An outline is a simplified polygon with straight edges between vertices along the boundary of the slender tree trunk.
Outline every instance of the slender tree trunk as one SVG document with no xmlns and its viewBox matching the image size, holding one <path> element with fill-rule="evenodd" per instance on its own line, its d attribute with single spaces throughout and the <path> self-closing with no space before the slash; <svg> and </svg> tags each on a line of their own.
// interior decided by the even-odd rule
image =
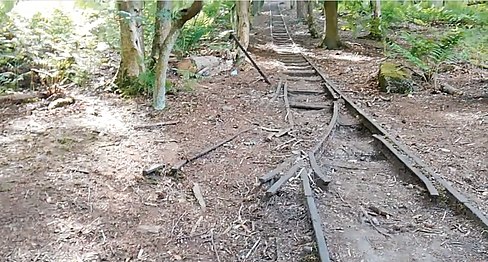
<svg viewBox="0 0 488 262">
<path fill-rule="evenodd" d="M 378 40 L 382 38 L 383 34 L 381 26 L 381 1 L 379 0 L 372 0 L 374 1 L 370 1 L 373 13 L 372 15 L 372 19 L 370 25 L 370 38 Z"/>
<path fill-rule="evenodd" d="M 285 3 L 285 8 L 288 9 L 292 9 L 292 1 L 294 0 L 286 0 L 284 1 Z"/>
<path fill-rule="evenodd" d="M 180 33 L 182 28 L 186 22 L 196 16 L 201 10 L 203 5 L 203 1 L 194 1 L 188 9 L 184 9 L 180 11 L 181 17 L 177 20 L 172 22 L 170 29 L 164 41 L 160 46 L 160 48 L 156 66 L 155 74 L 156 76 L 153 94 L 153 107 L 157 110 L 163 110 L 166 106 L 166 83 L 168 64 L 170 54 L 178 37 Z"/>
<path fill-rule="evenodd" d="M 307 13 L 306 1 L 304 0 L 298 0 L 296 4 L 296 7 L 297 17 L 300 21 L 304 21 Z"/>
<path fill-rule="evenodd" d="M 443 5 L 443 0 L 432 0 L 431 3 L 433 6 L 438 7 L 442 7 Z"/>
<path fill-rule="evenodd" d="M 124 87 L 136 84 L 140 75 L 145 71 L 144 58 L 144 45 L 142 31 L 142 26 L 140 18 L 142 14 L 142 8 L 143 4 L 142 1 L 118 1 L 117 6 L 120 13 L 121 11 L 121 16 L 119 19 L 121 38 L 121 60 L 116 79 L 118 87 L 123 89 Z"/>
<path fill-rule="evenodd" d="M 157 62 L 157 59 L 159 55 L 161 44 L 163 43 L 171 28 L 171 10 L 173 1 L 169 0 L 158 0 L 157 5 L 155 25 L 154 36 L 152 44 L 151 54 L 150 69 L 153 69 Z"/>
<path fill-rule="evenodd" d="M 324 7 L 326 19 L 325 24 L 325 36 L 322 42 L 322 46 L 331 49 L 335 49 L 339 48 L 340 44 L 339 36 L 338 31 L 338 16 L 337 11 L 338 5 L 338 1 L 324 1 Z"/>
<path fill-rule="evenodd" d="M 315 23 L 315 19 L 313 11 L 314 11 L 314 4 L 315 4 L 314 0 L 307 0 L 306 4 L 307 10 L 307 23 L 309 31 L 310 34 L 312 38 L 318 38 L 318 33 L 316 29 Z"/>
<path fill-rule="evenodd" d="M 249 9 L 249 0 L 237 0 L 236 4 L 237 24 L 237 37 L 242 46 L 247 50 L 249 43 L 250 24 Z M 238 51 L 238 59 L 240 59 L 244 54 L 239 50 Z"/>
<path fill-rule="evenodd" d="M 252 15 L 254 16 L 260 12 L 261 12 L 262 8 L 264 4 L 264 0 L 253 0 L 252 3 Z"/>
</svg>

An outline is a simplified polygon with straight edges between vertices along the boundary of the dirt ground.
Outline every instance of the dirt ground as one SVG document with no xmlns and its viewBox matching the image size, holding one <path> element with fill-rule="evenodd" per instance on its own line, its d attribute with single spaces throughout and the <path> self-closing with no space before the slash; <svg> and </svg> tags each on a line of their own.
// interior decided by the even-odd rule
<svg viewBox="0 0 488 262">
<path fill-rule="evenodd" d="M 291 148 L 281 146 L 290 138 L 284 137 L 267 140 L 269 133 L 251 124 L 256 123 L 269 128 L 285 128 L 284 109 L 281 101 L 270 102 L 275 88 L 264 83 L 251 67 L 235 76 L 224 73 L 220 76 L 202 80 L 192 90 L 169 97 L 169 110 L 156 114 L 145 99 L 125 100 L 116 95 L 105 93 L 94 94 L 72 90 L 76 104 L 52 110 L 37 107 L 39 103 L 0 107 L 0 211 L 0 256 L 3 261 L 277 261 L 294 261 L 307 256 L 313 241 L 306 211 L 299 204 L 298 184 L 292 181 L 279 196 L 267 199 L 255 180 L 291 155 Z M 349 39 L 353 46 L 343 51 L 307 50 L 335 82 L 390 131 L 411 148 L 437 171 L 476 202 L 484 211 L 488 211 L 488 142 L 484 134 L 488 124 L 487 72 L 463 65 L 442 77 L 464 91 L 463 97 L 432 93 L 426 88 L 410 96 L 381 94 L 376 89 L 376 66 L 382 58 L 374 43 Z M 280 66 L 270 54 L 268 16 L 262 15 L 253 24 L 253 54 L 273 82 L 277 82 Z M 182 173 L 176 176 L 142 176 L 142 169 L 161 162 L 169 166 L 247 128 L 252 128 L 224 146 L 184 167 Z M 178 120 L 176 125 L 152 128 L 138 128 L 139 125 Z M 196 183 L 200 187 L 206 207 L 200 205 L 193 192 Z M 309 49 L 316 43 L 297 36 L 297 43 Z M 297 24 L 296 34 L 301 34 L 303 26 Z"/>
</svg>

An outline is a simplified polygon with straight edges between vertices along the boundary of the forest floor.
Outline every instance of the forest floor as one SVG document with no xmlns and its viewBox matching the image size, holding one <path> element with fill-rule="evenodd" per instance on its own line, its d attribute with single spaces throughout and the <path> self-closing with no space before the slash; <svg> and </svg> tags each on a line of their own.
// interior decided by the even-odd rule
<svg viewBox="0 0 488 262">
<path fill-rule="evenodd" d="M 146 99 L 125 100 L 114 94 L 102 93 L 93 94 L 78 90 L 70 90 L 76 104 L 52 110 L 40 106 L 41 102 L 19 105 L 0 106 L 1 143 L 0 168 L 0 257 L 6 261 L 273 261 L 280 251 L 283 261 L 295 261 L 286 254 L 306 256 L 313 241 L 306 212 L 292 200 L 276 198 L 266 200 L 256 178 L 275 167 L 279 162 L 295 153 L 288 137 L 267 139 L 270 133 L 252 124 L 275 129 L 286 128 L 284 107 L 280 101 L 271 101 L 275 87 L 266 85 L 252 67 L 247 66 L 235 76 L 225 74 L 200 81 L 191 92 L 185 92 L 169 97 L 169 109 L 161 113 L 154 112 Z M 289 18 L 298 44 L 319 63 L 332 80 L 380 123 L 459 189 L 466 193 L 486 214 L 488 207 L 488 139 L 485 135 L 488 125 L 488 93 L 487 72 L 468 65 L 456 65 L 454 70 L 442 74 L 443 79 L 465 92 L 462 96 L 434 94 L 427 87 L 411 95 L 382 94 L 377 89 L 376 76 L 378 65 L 382 58 L 381 49 L 366 40 L 357 40 L 344 33 L 343 38 L 348 47 L 338 52 L 314 48 L 318 43 L 306 37 L 306 28 Z M 267 15 L 263 13 L 254 23 L 251 52 L 275 84 L 282 68 L 273 55 Z M 161 163 L 170 166 L 248 128 L 252 128 L 225 145 L 189 164 L 176 176 L 143 176 L 142 169 Z M 294 234 L 294 243 L 280 243 L 280 234 Z M 177 124 L 152 128 L 143 125 L 176 120 Z M 195 184 L 200 188 L 205 204 L 198 203 L 194 193 Z"/>
</svg>

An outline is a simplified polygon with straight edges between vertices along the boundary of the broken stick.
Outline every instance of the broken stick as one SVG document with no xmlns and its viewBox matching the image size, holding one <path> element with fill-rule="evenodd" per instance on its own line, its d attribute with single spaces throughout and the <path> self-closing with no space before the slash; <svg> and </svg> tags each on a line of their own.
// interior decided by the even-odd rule
<svg viewBox="0 0 488 262">
<path fill-rule="evenodd" d="M 142 125 L 138 125 L 134 126 L 135 129 L 152 128 L 165 126 L 170 125 L 175 125 L 179 123 L 179 121 L 177 120 L 175 121 L 161 122 L 149 124 Z"/>
<path fill-rule="evenodd" d="M 195 196 L 200 206 L 204 209 L 206 208 L 206 205 L 204 200 L 203 195 L 201 192 L 200 186 L 196 183 L 195 182 L 192 189 Z"/>
<path fill-rule="evenodd" d="M 244 48 L 236 37 L 231 32 L 230 37 L 230 38 L 234 40 L 238 46 L 243 52 L 246 56 L 251 62 L 252 64 L 257 70 L 263 78 L 266 83 L 270 85 L 271 85 L 271 83 L 266 76 L 255 62 Z"/>
<path fill-rule="evenodd" d="M 284 97 L 283 96 L 284 100 L 286 109 L 286 113 L 285 120 L 288 120 L 292 128 L 295 125 L 294 122 L 292 113 L 290 109 L 290 104 L 288 98 L 288 84 L 289 83 L 285 82 L 283 87 Z"/>
<path fill-rule="evenodd" d="M 49 97 L 49 93 L 45 92 L 34 92 L 32 93 L 22 93 L 12 94 L 0 96 L 0 103 L 3 104 L 9 103 L 16 104 L 21 103 L 28 100 L 39 98 L 41 99 Z"/>
<path fill-rule="evenodd" d="M 282 79 L 280 78 L 278 85 L 277 85 L 275 93 L 272 99 L 270 100 L 272 101 L 276 100 L 279 96 L 280 92 L 281 94 L 282 84 Z"/>
<path fill-rule="evenodd" d="M 251 130 L 253 128 L 249 128 L 244 130 L 221 142 L 202 151 L 202 152 L 198 153 L 194 156 L 191 157 L 187 159 L 182 160 L 174 165 L 171 169 L 171 173 L 175 173 L 179 171 L 182 167 L 191 162 L 211 152 L 236 138 L 240 135 Z"/>
</svg>

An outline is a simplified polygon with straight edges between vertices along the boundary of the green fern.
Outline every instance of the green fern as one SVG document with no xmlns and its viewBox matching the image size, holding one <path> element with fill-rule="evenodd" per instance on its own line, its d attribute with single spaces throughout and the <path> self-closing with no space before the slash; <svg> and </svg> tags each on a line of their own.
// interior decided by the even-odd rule
<svg viewBox="0 0 488 262">
<path fill-rule="evenodd" d="M 389 43 L 388 47 L 391 52 L 390 57 L 394 56 L 395 57 L 400 56 L 416 67 L 422 70 L 427 80 L 432 80 L 435 76 L 440 65 L 445 62 L 455 58 L 456 56 L 454 50 L 463 38 L 463 32 L 456 30 L 451 32 L 450 32 L 439 39 L 429 39 L 425 37 L 408 33 L 404 34 L 402 38 L 407 42 L 409 47 L 405 47 L 393 42 Z"/>
</svg>

